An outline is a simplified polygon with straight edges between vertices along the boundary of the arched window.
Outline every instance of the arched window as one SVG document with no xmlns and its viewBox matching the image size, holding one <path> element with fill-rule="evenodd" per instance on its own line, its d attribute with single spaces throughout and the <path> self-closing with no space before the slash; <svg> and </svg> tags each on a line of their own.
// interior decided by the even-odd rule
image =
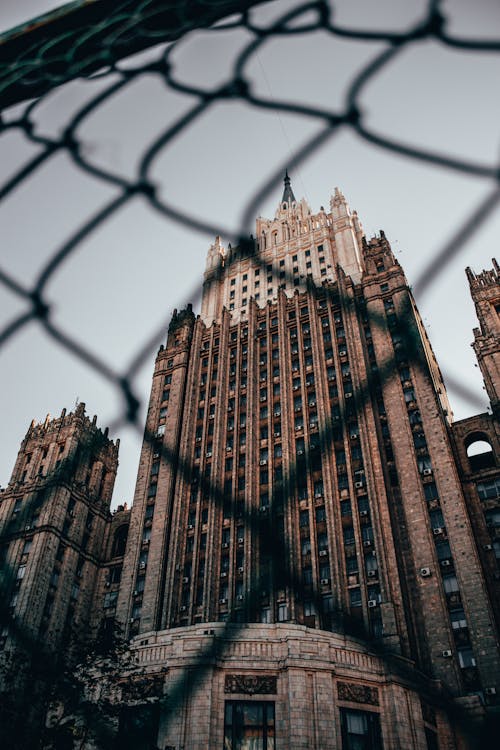
<svg viewBox="0 0 500 750">
<path fill-rule="evenodd" d="M 116 531 L 114 535 L 112 550 L 112 557 L 124 556 L 128 533 L 128 525 L 121 525 Z"/>
<path fill-rule="evenodd" d="M 470 468 L 473 472 L 488 468 L 495 467 L 496 463 L 493 451 L 487 435 L 480 432 L 470 434 L 466 439 L 465 444 Z"/>
</svg>

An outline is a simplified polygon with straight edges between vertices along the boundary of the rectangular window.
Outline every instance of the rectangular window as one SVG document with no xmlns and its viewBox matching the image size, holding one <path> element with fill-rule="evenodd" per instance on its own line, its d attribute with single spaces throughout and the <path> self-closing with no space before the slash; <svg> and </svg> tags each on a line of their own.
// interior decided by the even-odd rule
<svg viewBox="0 0 500 750">
<path fill-rule="evenodd" d="M 483 500 L 500 498 L 500 477 L 483 482 L 477 482 L 477 488 L 478 494 L 480 499 Z"/>
<path fill-rule="evenodd" d="M 234 701 L 225 701 L 224 739 L 224 750 L 249 750 L 253 748 L 260 750 L 274 750 L 275 722 L 274 702 Z"/>
<path fill-rule="evenodd" d="M 382 750 L 383 747 L 381 737 L 379 715 L 374 712 L 369 712 L 340 708 L 341 727 L 342 735 L 342 750 Z"/>
</svg>

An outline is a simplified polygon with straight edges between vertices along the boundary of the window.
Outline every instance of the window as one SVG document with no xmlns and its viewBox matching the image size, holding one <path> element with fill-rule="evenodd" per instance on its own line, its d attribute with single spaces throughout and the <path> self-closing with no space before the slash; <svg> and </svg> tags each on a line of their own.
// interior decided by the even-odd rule
<svg viewBox="0 0 500 750">
<path fill-rule="evenodd" d="M 225 706 L 224 739 L 224 750 L 248 750 L 252 748 L 260 750 L 274 750 L 275 725 L 274 710 L 274 702 L 226 701 Z"/>
<path fill-rule="evenodd" d="M 302 579 L 304 584 L 307 585 L 312 585 L 313 579 L 312 572 L 312 568 L 305 568 L 302 572 Z M 304 614 L 314 614 L 314 612 L 306 612 L 306 606 L 307 604 L 311 605 L 313 603 L 309 602 L 304 604 Z"/>
<path fill-rule="evenodd" d="M 382 746 L 379 717 L 377 713 L 340 708 L 341 727 L 342 735 L 342 750 L 382 750 Z"/>
<path fill-rule="evenodd" d="M 283 622 L 288 620 L 288 607 L 286 603 L 282 603 L 278 605 L 278 622 Z"/>
<path fill-rule="evenodd" d="M 461 668 L 476 667 L 476 662 L 471 648 L 462 648 L 458 650 L 459 663 Z"/>
<path fill-rule="evenodd" d="M 361 589 L 359 588 L 349 589 L 349 598 L 351 607 L 358 607 L 362 606 L 362 602 Z M 356 745 L 352 746 L 357 748 Z"/>
<path fill-rule="evenodd" d="M 477 482 L 477 488 L 478 494 L 480 499 L 483 500 L 500 498 L 500 477 L 483 482 Z"/>
<path fill-rule="evenodd" d="M 311 550 L 311 542 L 309 538 L 304 538 L 303 540 L 302 538 L 301 551 L 303 556 L 310 554 Z"/>
<path fill-rule="evenodd" d="M 467 623 L 464 612 L 463 608 L 459 608 L 451 611 L 450 616 L 451 623 L 454 630 L 458 630 L 462 629 L 467 628 Z"/>
<path fill-rule="evenodd" d="M 452 593 L 458 592 L 459 590 L 457 579 L 455 574 L 443 575 L 443 583 L 445 592 L 449 594 Z"/>
<path fill-rule="evenodd" d="M 355 544 L 354 528 L 352 527 L 347 527 L 343 529 L 343 533 L 344 543 L 346 545 L 351 545 Z"/>
<path fill-rule="evenodd" d="M 468 458 L 470 467 L 473 472 L 488 468 L 495 467 L 496 463 L 492 447 L 486 438 L 487 436 L 481 433 L 477 433 L 469 437 L 466 445 Z"/>
<path fill-rule="evenodd" d="M 320 506 L 316 508 L 315 512 L 316 522 L 318 523 L 326 520 L 326 513 L 325 506 Z"/>
<path fill-rule="evenodd" d="M 341 516 L 351 516 L 352 514 L 352 509 L 350 500 L 344 500 L 340 502 Z"/>
</svg>

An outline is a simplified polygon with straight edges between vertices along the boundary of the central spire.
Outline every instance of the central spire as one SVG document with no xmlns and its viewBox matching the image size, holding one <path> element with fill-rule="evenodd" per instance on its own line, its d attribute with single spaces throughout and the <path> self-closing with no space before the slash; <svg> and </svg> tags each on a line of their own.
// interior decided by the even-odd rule
<svg viewBox="0 0 500 750">
<path fill-rule="evenodd" d="M 290 204 L 296 201 L 293 191 L 291 187 L 291 183 L 289 175 L 286 169 L 284 180 L 284 189 L 282 199 L 282 203 L 287 202 Z"/>
</svg>

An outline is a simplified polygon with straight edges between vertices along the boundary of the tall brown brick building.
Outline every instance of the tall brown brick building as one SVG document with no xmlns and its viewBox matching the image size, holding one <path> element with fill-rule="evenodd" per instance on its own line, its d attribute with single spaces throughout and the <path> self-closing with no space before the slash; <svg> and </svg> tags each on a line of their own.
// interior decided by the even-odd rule
<svg viewBox="0 0 500 750">
<path fill-rule="evenodd" d="M 133 508 L 104 532 L 109 540 L 89 618 L 116 617 L 132 640 L 137 658 L 153 679 L 160 675 L 167 700 L 150 720 L 150 741 L 169 749 L 318 748 L 421 749 L 474 747 L 497 711 L 500 688 L 499 621 L 500 497 L 499 440 L 500 336 L 498 268 L 469 278 L 480 324 L 474 345 L 493 411 L 454 424 L 441 374 L 404 274 L 383 232 L 367 242 L 358 218 L 337 189 L 328 208 L 313 214 L 305 201 L 296 201 L 288 176 L 274 220 L 257 219 L 256 238 L 224 249 L 218 237 L 208 252 L 200 317 L 189 308 L 174 313 L 166 341 L 156 359 Z"/>
</svg>

